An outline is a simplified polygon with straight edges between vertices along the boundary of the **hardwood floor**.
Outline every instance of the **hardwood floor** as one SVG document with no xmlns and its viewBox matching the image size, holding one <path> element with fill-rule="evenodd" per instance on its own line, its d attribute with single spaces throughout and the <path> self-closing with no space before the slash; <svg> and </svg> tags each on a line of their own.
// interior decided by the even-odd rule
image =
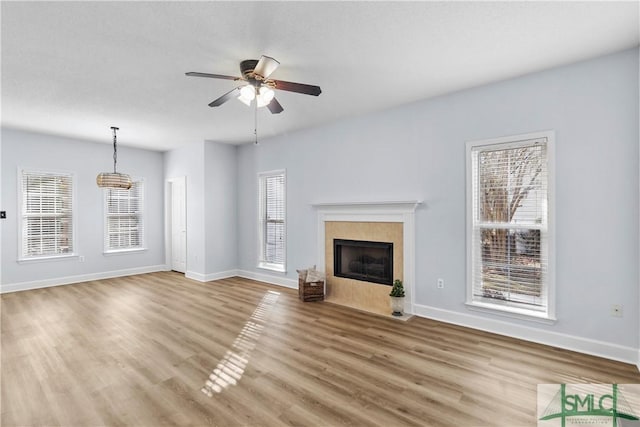
<svg viewBox="0 0 640 427">
<path fill-rule="evenodd" d="M 536 426 L 536 386 L 540 383 L 640 383 L 640 375 L 634 366 L 415 317 L 405 323 L 329 304 L 299 302 L 296 291 L 238 278 L 200 284 L 177 273 L 163 272 L 1 295 L 1 426 L 61 425 L 66 426 L 252 425 L 365 426 Z"/>
</svg>

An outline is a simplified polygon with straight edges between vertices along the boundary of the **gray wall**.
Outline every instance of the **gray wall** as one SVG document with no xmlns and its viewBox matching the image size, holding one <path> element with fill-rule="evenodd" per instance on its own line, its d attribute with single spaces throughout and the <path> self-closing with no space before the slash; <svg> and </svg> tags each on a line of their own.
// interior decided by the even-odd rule
<svg viewBox="0 0 640 427">
<path fill-rule="evenodd" d="M 164 158 L 165 180 L 186 175 L 187 197 L 187 276 L 202 281 L 215 279 L 227 272 L 233 275 L 237 266 L 237 239 L 236 235 L 237 211 L 236 195 L 237 191 L 236 179 L 237 147 L 216 142 L 206 141 L 187 145 L 182 148 L 166 152 Z"/>
<path fill-rule="evenodd" d="M 145 240 L 148 251 L 104 256 L 103 226 L 104 222 L 103 191 L 97 187 L 95 179 L 98 173 L 113 170 L 113 148 L 111 144 L 102 144 L 2 128 L 2 198 L 1 203 L 2 209 L 7 211 L 7 219 L 0 221 L 2 229 L 2 267 L 0 279 L 3 289 L 10 289 L 17 284 L 59 281 L 64 282 L 73 277 L 88 277 L 128 271 L 161 268 L 164 264 L 163 184 L 163 153 L 118 146 L 118 170 L 145 179 Z M 76 195 L 76 252 L 86 260 L 81 263 L 78 257 L 57 260 L 18 263 L 18 218 L 21 212 L 18 203 L 18 168 L 65 171 L 75 173 Z"/>
<path fill-rule="evenodd" d="M 633 49 L 609 56 L 464 91 L 389 110 L 263 141 L 260 146 L 243 145 L 238 152 L 238 268 L 255 273 L 266 273 L 256 268 L 256 174 L 262 170 L 287 169 L 288 279 L 295 279 L 295 269 L 316 263 L 316 218 L 312 202 L 421 200 L 425 203 L 416 213 L 416 304 L 468 315 L 465 305 L 465 141 L 545 130 L 556 130 L 556 239 L 557 324 L 549 326 L 514 320 L 509 322 L 633 348 L 638 347 L 638 256 L 639 157 L 638 148 L 638 49 Z M 624 318 L 610 317 L 610 304 L 624 304 Z M 436 289 L 436 279 L 445 278 L 445 289 Z M 473 312 L 480 318 L 493 317 Z"/>
<path fill-rule="evenodd" d="M 205 224 L 206 258 L 206 274 L 219 274 L 230 271 L 234 271 L 237 267 L 237 181 L 236 177 L 237 147 L 232 145 L 210 142 L 205 142 Z"/>
</svg>

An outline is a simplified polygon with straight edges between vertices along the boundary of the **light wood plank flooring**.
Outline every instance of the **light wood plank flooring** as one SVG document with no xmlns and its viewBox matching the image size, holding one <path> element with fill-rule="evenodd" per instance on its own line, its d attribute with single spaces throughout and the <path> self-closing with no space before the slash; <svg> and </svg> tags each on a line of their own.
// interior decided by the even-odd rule
<svg viewBox="0 0 640 427">
<path fill-rule="evenodd" d="M 535 426 L 537 383 L 640 383 L 640 376 L 633 366 L 420 318 L 402 322 L 325 303 L 300 303 L 296 291 L 238 278 L 206 283 L 193 282 L 172 271 L 6 294 L 1 297 L 1 426 L 130 426 L 191 425 L 426 426 Z"/>
</svg>

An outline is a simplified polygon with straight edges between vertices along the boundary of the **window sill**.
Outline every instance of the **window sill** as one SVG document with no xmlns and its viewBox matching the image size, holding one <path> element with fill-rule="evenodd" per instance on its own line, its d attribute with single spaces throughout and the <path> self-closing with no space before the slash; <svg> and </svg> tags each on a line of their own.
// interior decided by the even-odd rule
<svg viewBox="0 0 640 427">
<path fill-rule="evenodd" d="M 482 312 L 517 319 L 551 325 L 555 323 L 557 319 L 548 315 L 547 313 L 539 312 L 508 306 L 504 306 L 479 302 L 467 302 L 466 305 L 469 310 Z"/>
<path fill-rule="evenodd" d="M 147 248 L 132 248 L 134 249 L 130 249 L 114 250 L 104 251 L 103 254 L 104 256 L 123 255 L 133 253 L 144 252 L 148 250 Z"/>
<path fill-rule="evenodd" d="M 273 271 L 282 273 L 286 273 L 286 269 L 284 265 L 280 264 L 276 264 L 264 262 L 259 262 L 257 268 Z"/>
<path fill-rule="evenodd" d="M 31 258 L 20 258 L 16 261 L 20 264 L 25 264 L 41 262 L 58 261 L 69 260 L 80 257 L 78 254 L 72 253 L 74 254 L 68 254 L 53 256 L 29 257 Z"/>
</svg>

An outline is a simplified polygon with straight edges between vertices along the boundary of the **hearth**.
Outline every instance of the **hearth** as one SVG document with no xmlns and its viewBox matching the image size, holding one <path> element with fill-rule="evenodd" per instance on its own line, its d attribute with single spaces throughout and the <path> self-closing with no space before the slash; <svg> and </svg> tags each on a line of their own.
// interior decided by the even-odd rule
<svg viewBox="0 0 640 427">
<path fill-rule="evenodd" d="M 355 240 L 334 239 L 334 276 L 387 285 L 391 286 L 393 283 L 393 243 Z"/>
</svg>

